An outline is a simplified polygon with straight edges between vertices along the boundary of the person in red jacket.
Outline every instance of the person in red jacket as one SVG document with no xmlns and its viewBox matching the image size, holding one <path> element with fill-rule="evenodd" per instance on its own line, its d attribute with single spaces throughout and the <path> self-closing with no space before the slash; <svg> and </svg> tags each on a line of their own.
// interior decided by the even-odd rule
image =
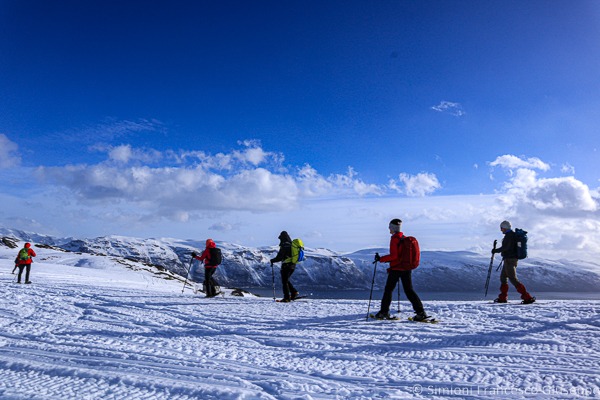
<svg viewBox="0 0 600 400">
<path fill-rule="evenodd" d="M 404 235 L 401 231 L 402 220 L 398 219 L 393 219 L 389 224 L 389 228 L 391 236 L 390 245 L 390 254 L 381 257 L 376 253 L 375 260 L 383 263 L 391 263 L 387 271 L 388 275 L 381 304 L 380 310 L 374 317 L 378 319 L 388 319 L 392 318 L 389 313 L 390 305 L 391 304 L 393 291 L 399 280 L 401 280 L 404 292 L 411 303 L 414 311 L 416 314 L 412 319 L 416 321 L 422 321 L 428 318 L 424 310 L 423 305 L 419 297 L 413 288 L 412 281 L 412 270 L 404 268 L 401 264 L 402 256 L 400 242 Z"/>
<path fill-rule="evenodd" d="M 206 297 L 213 297 L 217 295 L 216 288 L 216 283 L 213 277 L 214 274 L 218 265 L 215 260 L 211 260 L 211 249 L 216 249 L 216 243 L 211 239 L 206 239 L 206 247 L 202 254 L 199 257 L 194 251 L 191 256 L 201 262 L 204 262 L 205 270 L 205 277 L 204 281 L 205 291 Z"/>
<path fill-rule="evenodd" d="M 15 260 L 15 264 L 17 264 L 19 269 L 17 283 L 21 284 L 21 281 L 23 270 L 26 270 L 25 280 L 25 284 L 31 284 L 31 281 L 29 279 L 32 261 L 32 258 L 36 256 L 35 251 L 31 247 L 31 243 L 25 243 L 24 248 L 20 250 Z"/>
</svg>

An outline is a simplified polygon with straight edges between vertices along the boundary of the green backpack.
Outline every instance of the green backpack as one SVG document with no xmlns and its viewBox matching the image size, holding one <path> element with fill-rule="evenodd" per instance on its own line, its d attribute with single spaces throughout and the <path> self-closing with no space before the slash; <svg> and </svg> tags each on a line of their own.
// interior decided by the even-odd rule
<svg viewBox="0 0 600 400">
<path fill-rule="evenodd" d="M 20 250 L 18 256 L 19 260 L 24 261 L 31 259 L 31 257 L 28 252 L 28 248 L 24 248 Z"/>
<path fill-rule="evenodd" d="M 292 241 L 291 252 L 291 258 L 290 258 L 286 261 L 289 262 L 296 264 L 300 262 L 304 261 L 304 248 L 303 241 L 300 239 L 295 239 Z"/>
</svg>

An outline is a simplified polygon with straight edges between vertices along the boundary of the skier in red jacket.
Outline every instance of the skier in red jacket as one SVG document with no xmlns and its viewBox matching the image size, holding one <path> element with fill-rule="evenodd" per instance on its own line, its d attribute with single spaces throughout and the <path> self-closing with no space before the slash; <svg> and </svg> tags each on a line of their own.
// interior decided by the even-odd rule
<svg viewBox="0 0 600 400">
<path fill-rule="evenodd" d="M 205 291 L 206 297 L 214 297 L 218 294 L 216 290 L 216 283 L 212 276 L 213 276 L 215 272 L 218 265 L 215 261 L 211 259 L 211 249 L 217 249 L 216 244 L 212 239 L 206 239 L 206 248 L 199 257 L 194 251 L 191 256 L 201 262 L 204 262 L 205 272 L 205 277 L 204 281 Z"/>
<path fill-rule="evenodd" d="M 29 279 L 32 261 L 32 258 L 37 256 L 36 255 L 35 251 L 31 248 L 31 244 L 27 242 L 24 246 L 24 248 L 20 250 L 15 260 L 15 264 L 18 265 L 19 271 L 18 276 L 17 283 L 21 283 L 22 274 L 24 269 L 26 270 L 25 280 L 25 284 L 31 284 L 31 281 Z"/>
<path fill-rule="evenodd" d="M 400 243 L 404 236 L 401 230 L 402 221 L 399 219 L 393 219 L 389 224 L 389 228 L 391 236 L 390 245 L 390 254 L 381 257 L 377 253 L 374 260 L 384 263 L 391 263 L 387 271 L 388 275 L 381 304 L 380 310 L 374 317 L 378 319 L 391 319 L 389 312 L 393 291 L 399 280 L 401 280 L 404 292 L 411 303 L 414 311 L 416 314 L 412 319 L 416 321 L 422 321 L 428 318 L 424 310 L 423 305 L 419 297 L 413 288 L 412 281 L 412 270 L 403 265 L 402 260 L 402 250 Z"/>
</svg>

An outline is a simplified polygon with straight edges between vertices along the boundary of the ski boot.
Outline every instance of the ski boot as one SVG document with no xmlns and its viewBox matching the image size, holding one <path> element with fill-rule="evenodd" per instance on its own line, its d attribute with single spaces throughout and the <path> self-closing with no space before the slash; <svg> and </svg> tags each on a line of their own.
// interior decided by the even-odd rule
<svg viewBox="0 0 600 400">
<path fill-rule="evenodd" d="M 417 321 L 418 322 L 423 321 L 431 317 L 427 316 L 425 312 L 423 311 L 424 312 L 416 313 L 416 314 L 412 319 L 413 321 Z"/>
<path fill-rule="evenodd" d="M 373 317 L 373 318 L 381 320 L 387 320 L 396 319 L 390 315 L 389 312 L 385 312 L 379 311 Z"/>
<path fill-rule="evenodd" d="M 524 304 L 531 304 L 535 302 L 536 301 L 536 297 L 529 297 L 531 298 L 522 301 L 521 303 Z"/>
</svg>

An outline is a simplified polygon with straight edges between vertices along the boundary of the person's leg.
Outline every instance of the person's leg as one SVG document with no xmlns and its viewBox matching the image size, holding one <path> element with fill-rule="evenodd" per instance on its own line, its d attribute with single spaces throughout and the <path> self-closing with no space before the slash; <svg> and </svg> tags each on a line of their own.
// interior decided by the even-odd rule
<svg viewBox="0 0 600 400">
<path fill-rule="evenodd" d="M 283 295 L 283 299 L 286 300 L 290 300 L 289 279 L 290 276 L 293 271 L 288 266 L 284 265 L 282 265 L 281 270 L 281 276 Z"/>
<path fill-rule="evenodd" d="M 509 288 L 508 283 L 508 278 L 507 271 L 506 262 L 503 261 L 504 264 L 501 273 L 500 280 L 501 284 L 500 289 L 500 293 L 498 297 L 495 301 L 498 302 L 507 302 L 508 292 Z"/>
<path fill-rule="evenodd" d="M 30 276 L 31 264 L 27 264 L 26 267 L 25 283 L 31 283 L 29 277 Z"/>
<path fill-rule="evenodd" d="M 510 259 L 505 263 L 506 273 L 507 276 L 510 281 L 515 287 L 517 291 L 521 295 L 521 299 L 525 301 L 529 301 L 533 298 L 527 291 L 525 287 L 519 280 L 517 276 L 517 269 L 518 259 Z"/>
<path fill-rule="evenodd" d="M 420 314 L 424 312 L 423 304 L 417 294 L 414 290 L 412 283 L 412 271 L 401 271 L 400 277 L 403 285 L 403 289 L 408 299 L 411 303 L 415 313 Z"/>
<path fill-rule="evenodd" d="M 19 267 L 18 265 L 19 271 L 17 281 L 17 283 L 21 283 L 22 274 L 25 267 L 25 266 L 20 264 Z"/>
<path fill-rule="evenodd" d="M 288 291 L 290 294 L 290 299 L 292 299 L 292 300 L 296 298 L 298 294 L 298 292 L 291 282 L 291 277 L 295 271 L 295 265 L 294 267 L 290 267 L 290 271 L 288 277 L 287 286 L 288 284 Z"/>
<path fill-rule="evenodd" d="M 390 270 L 388 273 L 386 284 L 384 289 L 384 293 L 381 301 L 381 305 L 380 310 L 377 314 L 385 315 L 389 314 L 390 305 L 392 300 L 393 291 L 397 284 L 400 277 L 400 271 Z"/>
<path fill-rule="evenodd" d="M 214 274 L 214 269 L 212 268 L 205 268 L 205 282 L 204 280 L 205 286 L 205 295 L 208 297 L 213 297 L 215 293 L 214 292 L 214 286 L 212 278 L 213 272 Z"/>
</svg>

